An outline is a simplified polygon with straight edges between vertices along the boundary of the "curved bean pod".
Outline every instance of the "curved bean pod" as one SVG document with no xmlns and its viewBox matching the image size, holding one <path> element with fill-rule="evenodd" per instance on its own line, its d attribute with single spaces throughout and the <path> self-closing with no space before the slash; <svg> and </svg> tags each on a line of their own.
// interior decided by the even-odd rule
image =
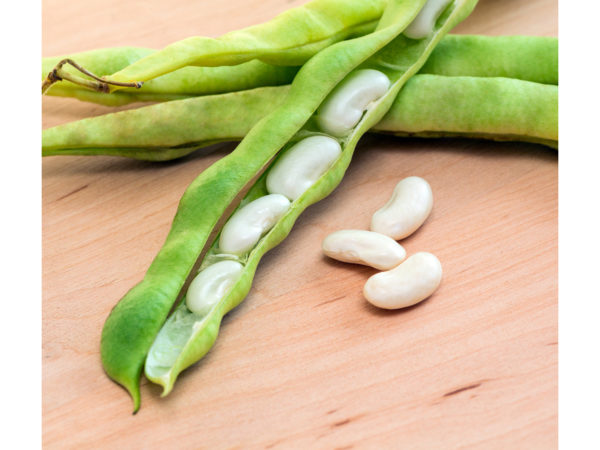
<svg viewBox="0 0 600 450">
<path fill-rule="evenodd" d="M 558 39 L 554 37 L 512 36 L 447 35 L 434 50 L 419 73 L 454 76 L 505 77 L 547 84 L 558 84 Z M 141 89 L 125 88 L 108 95 L 80 87 L 68 81 L 54 84 L 46 94 L 56 96 L 73 97 L 83 101 L 93 102 L 111 106 L 118 106 L 134 102 L 158 102 L 174 100 L 196 96 L 236 91 L 264 86 L 275 86 L 291 83 L 300 67 L 276 66 L 254 60 L 235 66 L 211 67 L 186 67 L 146 82 Z M 127 47 L 118 47 L 74 54 L 69 56 L 98 75 L 106 75 L 116 72 L 142 57 L 154 52 L 148 49 Z M 42 59 L 42 79 L 65 56 Z"/>
<path fill-rule="evenodd" d="M 175 339 L 180 346 L 172 350 L 178 354 L 168 367 L 152 365 L 152 348 L 146 367 L 146 377 L 164 387 L 163 395 L 167 394 L 181 371 L 198 360 L 207 352 L 214 341 L 221 320 L 224 314 L 241 302 L 249 290 L 254 272 L 262 255 L 285 238 L 298 216 L 306 207 L 328 195 L 341 180 L 350 162 L 355 145 L 362 134 L 383 115 L 406 79 L 417 70 L 442 34 L 469 13 L 476 2 L 457 2 L 456 6 L 428 39 L 421 42 L 408 43 L 406 38 L 397 38 L 390 44 L 404 47 L 406 51 L 405 70 L 388 71 L 387 74 L 393 82 L 392 87 L 376 106 L 369 110 L 355 129 L 342 143 L 343 148 L 342 155 L 319 180 L 293 203 L 290 209 L 258 243 L 244 261 L 244 273 L 235 287 L 209 315 L 192 324 Z M 306 76 L 301 72 L 296 79 L 289 95 L 283 105 L 253 128 L 231 156 L 229 162 L 246 159 L 246 164 L 250 164 L 252 173 L 262 170 L 281 145 L 294 145 L 293 135 L 282 134 L 275 139 L 283 139 L 276 143 L 272 140 L 273 130 L 277 130 L 271 120 L 286 120 L 281 129 L 292 131 L 300 139 L 313 133 L 313 122 L 291 110 L 293 105 L 308 107 L 308 100 L 311 104 L 310 109 L 303 114 L 313 114 L 323 99 L 323 94 L 304 89 L 303 82 L 311 83 L 308 77 L 316 73 L 320 75 L 317 79 L 324 81 L 326 72 L 335 77 L 328 82 L 327 90 L 331 90 L 333 84 L 343 78 L 340 73 L 334 75 L 333 70 L 348 71 L 348 66 L 355 67 L 361 60 L 361 53 L 374 53 L 381 44 L 386 44 L 388 32 L 396 33 L 407 23 L 388 16 L 388 25 L 372 35 L 369 40 L 359 44 L 353 43 L 354 51 L 350 52 L 343 48 L 339 55 L 346 57 L 351 54 L 352 58 L 345 62 L 346 68 L 330 65 L 332 57 L 336 56 L 332 46 L 331 54 L 323 53 L 323 60 L 316 58 L 307 63 Z M 252 162 L 241 156 L 251 150 L 243 145 L 250 145 L 255 139 L 270 142 L 271 150 L 266 154 L 260 150 L 262 161 L 254 153 Z M 264 174 L 248 193 L 248 199 L 267 194 Z M 161 336 L 178 334 L 174 320 L 169 319 L 161 332 Z M 410 17 L 409 12 L 414 5 L 398 2 L 400 18 Z M 366 60 L 370 68 L 389 67 L 383 59 L 375 58 L 382 65 Z M 158 337 L 153 348 L 164 348 L 164 343 Z M 210 251 L 202 264 L 210 263 L 211 255 Z M 180 306 L 175 314 L 185 315 Z M 302 123 L 306 124 L 303 129 L 296 128 Z M 313 89 L 320 89 L 313 82 Z"/>
<path fill-rule="evenodd" d="M 256 267 L 263 254 L 285 238 L 298 216 L 306 207 L 328 195 L 342 179 L 358 139 L 384 115 L 402 86 L 418 69 L 444 34 L 470 13 L 477 1 L 471 0 L 458 0 L 436 25 L 436 29 L 426 40 L 412 41 L 398 35 L 414 17 L 424 2 L 398 0 L 389 4 L 376 31 L 359 39 L 339 43 L 324 50 L 309 61 L 300 71 L 283 103 L 254 127 L 231 155 L 226 156 L 201 174 L 190 186 L 183 197 L 167 241 L 150 267 L 144 280 L 130 291 L 113 310 L 106 322 L 101 343 L 101 351 L 106 372 L 129 390 L 139 407 L 139 376 L 146 355 L 169 309 L 180 292 L 185 292 L 185 284 L 195 264 L 210 262 L 210 253 L 203 259 L 198 259 L 206 244 L 210 244 L 229 205 L 236 204 L 236 199 L 269 164 L 282 148 L 316 132 L 311 117 L 330 91 L 352 70 L 359 68 L 381 68 L 392 81 L 392 88 L 364 116 L 353 132 L 342 143 L 342 155 L 315 184 L 293 203 L 288 211 L 258 243 L 243 262 L 244 271 L 239 280 L 226 297 L 221 300 L 207 316 L 198 321 L 190 319 L 190 326 L 182 330 L 169 319 L 160 335 L 175 333 L 180 346 L 172 351 L 178 353 L 169 367 L 160 367 L 156 374 L 148 364 L 147 376 L 164 387 L 163 396 L 171 390 L 178 374 L 206 354 L 214 341 L 223 315 L 241 302 L 249 290 Z M 266 193 L 264 173 L 246 196 L 246 202 Z M 132 318 L 136 319 L 135 332 L 126 334 L 129 339 L 123 340 L 119 330 L 128 326 Z M 384 55 L 394 55 L 402 64 L 392 70 Z"/>
<path fill-rule="evenodd" d="M 348 2 L 344 0 L 314 0 L 304 5 L 287 11 L 268 22 L 241 30 L 233 31 L 216 39 L 204 37 L 191 37 L 170 45 L 105 78 L 111 81 L 132 80 L 144 82 L 186 66 L 214 66 L 235 65 L 255 59 L 278 65 L 300 65 L 321 50 L 339 41 L 364 34 L 373 29 L 380 17 L 387 1 L 383 0 L 366 0 L 354 2 Z M 112 91 L 120 88 L 111 86 Z"/>
<path fill-rule="evenodd" d="M 216 142 L 241 140 L 258 120 L 280 105 L 289 90 L 289 86 L 263 88 L 221 95 L 201 97 L 145 107 L 82 120 L 47 129 L 42 132 L 42 155 L 109 155 L 156 161 L 174 159 Z M 558 137 L 558 87 L 518 80 L 503 78 L 448 77 L 435 75 L 415 75 L 405 84 L 386 115 L 371 131 L 412 137 L 472 137 L 499 140 L 512 140 L 539 143 L 556 148 Z M 122 125 L 135 123 L 135 129 Z"/>
</svg>

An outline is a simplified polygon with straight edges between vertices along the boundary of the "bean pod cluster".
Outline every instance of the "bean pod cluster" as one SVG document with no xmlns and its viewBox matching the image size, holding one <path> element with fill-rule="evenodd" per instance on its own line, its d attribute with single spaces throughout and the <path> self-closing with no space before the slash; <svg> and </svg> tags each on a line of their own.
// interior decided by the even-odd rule
<svg viewBox="0 0 600 450">
<path fill-rule="evenodd" d="M 140 407 L 140 374 L 163 387 L 163 396 L 172 390 L 179 373 L 203 357 L 216 340 L 222 318 L 246 297 L 261 257 L 288 235 L 297 218 L 308 206 L 327 196 L 341 182 L 359 139 L 368 131 L 406 136 L 464 136 L 527 141 L 557 147 L 557 41 L 552 38 L 453 36 L 447 33 L 470 14 L 477 0 L 314 0 L 267 23 L 216 38 L 192 37 L 159 50 L 128 48 L 99 50 L 71 56 L 99 76 L 79 84 L 75 74 L 50 87 L 47 93 L 112 105 L 150 101 L 158 104 L 84 120 L 43 131 L 42 155 L 115 155 L 155 161 L 178 158 L 215 142 L 241 140 L 236 149 L 200 174 L 184 192 L 167 239 L 142 280 L 125 295 L 108 316 L 101 335 L 101 355 L 106 374 L 126 388 L 134 400 L 134 412 Z M 373 304 L 385 309 L 413 305 L 431 295 L 441 282 L 441 265 L 433 254 L 419 252 L 406 259 L 406 250 L 396 242 L 414 232 L 426 219 L 432 208 L 431 188 L 422 178 L 409 177 L 398 184 L 390 202 L 374 215 L 370 230 L 343 230 L 328 236 L 323 243 L 324 253 L 343 261 L 369 265 L 381 271 L 366 282 L 363 295 Z M 45 73 L 64 58 L 45 59 Z M 84 89 L 96 83 L 110 95 Z M 540 56 L 535 64 L 530 61 L 531 53 Z M 142 88 L 123 87 L 129 83 Z"/>
</svg>

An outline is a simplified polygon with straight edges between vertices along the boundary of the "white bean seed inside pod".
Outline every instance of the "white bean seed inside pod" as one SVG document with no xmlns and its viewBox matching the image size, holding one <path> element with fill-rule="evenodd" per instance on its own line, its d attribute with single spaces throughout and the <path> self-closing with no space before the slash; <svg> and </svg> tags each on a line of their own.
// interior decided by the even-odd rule
<svg viewBox="0 0 600 450">
<path fill-rule="evenodd" d="M 324 132 L 337 137 L 345 136 L 357 125 L 370 105 L 382 97 L 388 90 L 390 86 L 390 81 L 384 73 L 371 69 L 362 69 L 351 73 L 331 92 L 317 112 L 316 119 L 319 126 Z"/>
<path fill-rule="evenodd" d="M 283 195 L 293 201 L 297 199 L 317 181 L 340 155 L 342 150 L 340 144 L 333 138 L 319 135 L 305 138 L 294 145 L 283 154 L 269 171 L 266 181 L 266 186 L 269 193 Z"/>
<path fill-rule="evenodd" d="M 218 262 L 207 267 L 196 276 L 191 283 L 186 294 L 186 305 L 189 310 L 195 313 L 203 316 L 209 313 L 212 307 L 227 294 L 232 286 L 239 278 L 244 267 L 239 262 L 226 260 Z"/>
<path fill-rule="evenodd" d="M 404 35 L 412 39 L 421 39 L 427 37 L 433 30 L 436 21 L 447 6 L 452 0 L 428 0 L 411 24 L 404 30 Z"/>
<path fill-rule="evenodd" d="M 263 235 L 267 233 L 288 210 L 290 206 L 290 201 L 284 196 L 280 194 L 270 194 L 252 201 L 236 211 L 230 218 L 222 229 L 219 244 L 220 251 L 230 254 L 241 255 L 252 249 Z"/>
</svg>

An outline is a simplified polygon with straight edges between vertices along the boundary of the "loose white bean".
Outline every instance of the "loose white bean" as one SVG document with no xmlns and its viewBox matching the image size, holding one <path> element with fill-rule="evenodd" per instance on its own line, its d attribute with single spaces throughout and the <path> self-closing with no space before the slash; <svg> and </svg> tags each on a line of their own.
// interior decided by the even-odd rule
<svg viewBox="0 0 600 450">
<path fill-rule="evenodd" d="M 413 255 L 394 269 L 376 274 L 368 279 L 363 290 L 364 295 L 369 302 L 375 306 L 386 309 L 398 309 L 413 305 L 429 297 L 439 287 L 442 277 L 442 270 L 441 263 L 432 253 L 420 252 Z"/>
<path fill-rule="evenodd" d="M 380 270 L 388 270 L 394 268 L 403 261 L 406 256 L 404 248 L 390 237 L 374 232 L 362 230 L 340 230 L 329 235 L 322 241 L 322 249 L 325 255 L 337 260 L 345 262 L 362 264 L 370 266 Z"/>
<path fill-rule="evenodd" d="M 421 39 L 427 37 L 432 31 L 436 21 L 444 10 L 451 0 L 428 0 L 411 24 L 404 30 L 404 35 L 412 39 Z"/>
<path fill-rule="evenodd" d="M 425 221 L 431 212 L 433 204 L 433 197 L 430 185 L 423 178 L 412 176 L 402 180 L 397 184 L 389 201 L 380 209 L 374 213 L 371 223 L 371 230 L 391 237 L 397 240 L 407 237 L 419 228 Z"/>
<path fill-rule="evenodd" d="M 189 310 L 195 313 L 203 316 L 207 314 L 215 304 L 227 294 L 232 286 L 239 278 L 244 267 L 239 262 L 226 260 L 218 262 L 207 267 L 198 274 L 191 283 L 186 294 L 186 305 Z"/>
<path fill-rule="evenodd" d="M 319 127 L 327 133 L 337 137 L 345 136 L 356 126 L 361 119 L 365 110 L 387 92 L 390 86 L 390 81 L 386 75 L 376 70 L 370 69 L 356 70 L 346 77 L 331 93 L 319 109 L 316 118 Z"/>
<path fill-rule="evenodd" d="M 326 136 L 311 136 L 300 141 L 293 146 L 280 158 L 270 170 L 266 180 L 266 186 L 269 193 L 282 194 L 292 201 L 298 198 L 317 181 L 338 157 L 341 153 L 341 146 L 336 140 Z"/>
<path fill-rule="evenodd" d="M 263 235 L 271 229 L 290 207 L 290 202 L 285 196 L 278 194 L 271 194 L 259 198 L 249 203 L 235 212 L 225 225 L 222 230 L 219 243 L 219 247 L 222 252 L 237 255 L 241 255 L 252 249 Z"/>
</svg>

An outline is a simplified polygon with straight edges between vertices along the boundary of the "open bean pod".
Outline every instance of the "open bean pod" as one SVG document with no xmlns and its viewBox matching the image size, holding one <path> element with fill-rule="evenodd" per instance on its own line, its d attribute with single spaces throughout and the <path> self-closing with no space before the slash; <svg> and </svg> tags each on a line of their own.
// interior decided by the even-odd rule
<svg viewBox="0 0 600 450">
<path fill-rule="evenodd" d="M 174 302 L 186 291 L 196 270 L 205 262 L 209 263 L 220 228 L 242 196 L 244 204 L 265 193 L 261 179 L 280 151 L 309 136 L 323 134 L 316 125 L 315 114 L 331 92 L 351 71 L 359 69 L 373 69 L 384 73 L 392 83 L 389 89 L 380 99 L 372 99 L 360 121 L 342 138 L 337 139 L 343 149 L 341 155 L 322 176 L 299 198 L 293 201 L 288 210 L 249 252 L 236 258 L 244 267 L 242 273 L 226 295 L 204 317 L 190 313 L 179 321 L 177 311 L 165 325 L 155 344 L 162 352 L 166 347 L 172 353 L 156 365 L 152 364 L 153 356 L 148 356 L 147 377 L 164 386 L 164 395 L 170 391 L 179 373 L 206 354 L 214 342 L 223 315 L 239 304 L 249 291 L 255 270 L 262 255 L 285 238 L 299 215 L 305 208 L 328 195 L 341 181 L 359 138 L 385 115 L 404 83 L 418 71 L 442 36 L 469 14 L 476 4 L 476 0 L 454 0 L 442 14 L 427 37 L 421 40 L 408 39 L 400 34 L 415 17 L 425 1 L 396 0 L 389 3 L 376 30 L 369 35 L 335 44 L 323 50 L 305 64 L 296 77 L 284 101 L 251 129 L 233 153 L 223 158 L 202 173 L 184 193 L 167 240 L 151 265 L 144 279 L 117 304 L 107 319 L 102 333 L 101 354 L 106 373 L 131 392 L 136 410 L 139 406 L 139 378 L 147 355 Z M 165 336 L 177 345 L 163 347 L 160 340 Z"/>
</svg>

